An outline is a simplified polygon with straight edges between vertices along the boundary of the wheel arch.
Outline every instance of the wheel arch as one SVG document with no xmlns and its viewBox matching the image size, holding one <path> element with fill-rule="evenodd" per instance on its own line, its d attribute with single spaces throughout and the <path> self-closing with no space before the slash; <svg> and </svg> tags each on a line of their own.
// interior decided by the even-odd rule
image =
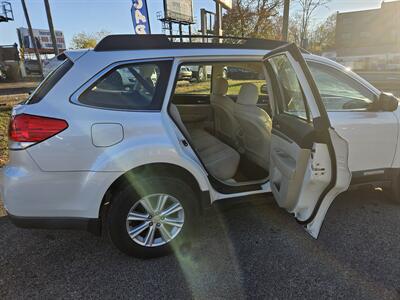
<svg viewBox="0 0 400 300">
<path fill-rule="evenodd" d="M 197 196 L 197 201 L 196 205 L 197 213 L 201 213 L 203 209 L 207 208 L 211 203 L 209 190 L 202 189 L 201 184 L 192 172 L 181 166 L 169 163 L 153 163 L 149 164 L 143 165 L 134 168 L 126 172 L 117 178 L 110 186 L 103 197 L 99 210 L 99 217 L 104 221 L 107 215 L 108 208 L 112 201 L 112 195 L 124 184 L 125 184 L 131 180 L 134 180 L 134 176 L 148 177 L 153 176 L 162 176 L 175 177 L 187 183 Z"/>
</svg>

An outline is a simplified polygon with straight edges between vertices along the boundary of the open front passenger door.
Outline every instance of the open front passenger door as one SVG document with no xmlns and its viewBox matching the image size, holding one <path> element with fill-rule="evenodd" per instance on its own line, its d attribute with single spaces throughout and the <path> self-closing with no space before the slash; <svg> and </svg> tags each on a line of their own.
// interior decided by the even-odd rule
<svg viewBox="0 0 400 300">
<path fill-rule="evenodd" d="M 315 238 L 317 238 L 323 221 L 329 207 L 337 195 L 348 189 L 351 179 L 351 173 L 348 167 L 348 143 L 339 136 L 331 125 L 320 95 L 309 69 L 299 49 L 293 43 L 276 49 L 265 56 L 264 61 L 270 82 L 270 93 L 273 123 L 271 144 L 270 179 L 271 188 L 278 205 L 294 215 L 298 222 L 305 226 L 306 230 Z"/>
</svg>

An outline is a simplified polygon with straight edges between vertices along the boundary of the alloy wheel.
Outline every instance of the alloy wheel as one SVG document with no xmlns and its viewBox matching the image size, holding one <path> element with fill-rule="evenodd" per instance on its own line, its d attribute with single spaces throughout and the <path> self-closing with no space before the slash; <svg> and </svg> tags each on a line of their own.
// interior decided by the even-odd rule
<svg viewBox="0 0 400 300">
<path fill-rule="evenodd" d="M 127 231 L 132 240 L 141 246 L 150 247 L 156 247 L 164 245 L 173 240 L 181 231 L 184 224 L 184 210 L 179 200 L 172 196 L 167 194 L 153 194 L 144 197 L 134 204 L 127 215 L 126 222 Z"/>
</svg>

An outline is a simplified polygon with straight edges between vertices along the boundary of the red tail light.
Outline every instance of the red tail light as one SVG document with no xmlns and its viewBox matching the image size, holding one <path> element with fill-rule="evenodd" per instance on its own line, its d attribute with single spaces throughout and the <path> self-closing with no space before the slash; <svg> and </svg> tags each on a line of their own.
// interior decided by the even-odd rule
<svg viewBox="0 0 400 300">
<path fill-rule="evenodd" d="M 11 141 L 18 142 L 40 142 L 45 140 L 59 133 L 64 130 L 68 127 L 68 123 L 64 120 L 45 117 L 31 115 L 25 114 L 20 114 L 12 117 L 9 128 L 9 137 Z"/>
</svg>

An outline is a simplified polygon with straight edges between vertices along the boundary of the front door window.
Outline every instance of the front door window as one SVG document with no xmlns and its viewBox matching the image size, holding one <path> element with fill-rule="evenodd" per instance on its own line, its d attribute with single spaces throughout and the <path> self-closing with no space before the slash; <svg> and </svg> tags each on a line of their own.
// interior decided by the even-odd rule
<svg viewBox="0 0 400 300">
<path fill-rule="evenodd" d="M 365 87 L 344 73 L 331 67 L 326 66 L 315 62 L 308 62 L 308 65 L 320 92 L 323 103 L 327 111 L 365 110 L 375 101 L 375 95 Z"/>
<path fill-rule="evenodd" d="M 308 109 L 307 108 L 307 103 L 301 86 L 298 79 L 295 71 L 292 65 L 286 55 L 283 54 L 272 57 L 269 61 L 271 66 L 276 76 L 278 83 L 280 95 L 281 103 L 280 107 L 281 112 L 288 114 L 310 121 L 311 117 Z"/>
</svg>

